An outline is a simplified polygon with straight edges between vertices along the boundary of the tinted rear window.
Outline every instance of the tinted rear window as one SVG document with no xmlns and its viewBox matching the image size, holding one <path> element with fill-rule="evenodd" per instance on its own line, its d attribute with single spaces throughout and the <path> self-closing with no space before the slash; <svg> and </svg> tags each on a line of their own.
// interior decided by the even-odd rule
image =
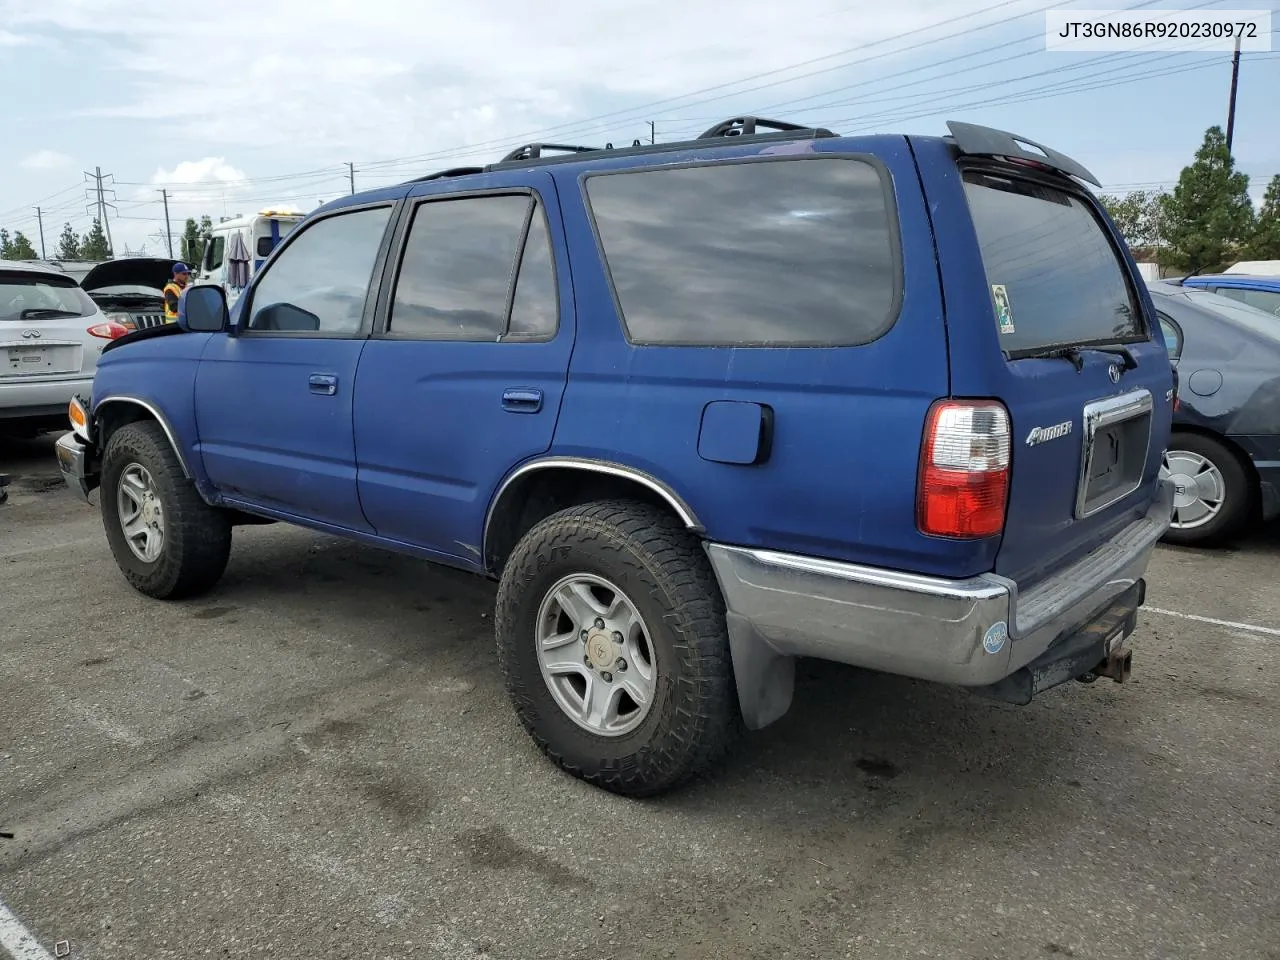
<svg viewBox="0 0 1280 960">
<path fill-rule="evenodd" d="M 983 174 L 966 173 L 964 186 L 981 250 L 1001 347 L 1012 356 L 1055 346 L 1123 342 L 1146 339 L 1144 327 L 1118 253 L 1098 219 L 1080 198 L 1047 186 Z"/>
<path fill-rule="evenodd" d="M 86 317 L 94 314 L 97 308 L 89 297 L 72 279 L 19 272 L 0 273 L 0 322 L 46 319 L 55 319 L 59 316 L 68 317 Z"/>
<path fill-rule="evenodd" d="M 899 278 L 897 245 L 886 181 L 872 164 L 847 158 L 725 163 L 590 176 L 586 189 L 626 329 L 631 341 L 645 344 L 750 345 L 854 345 L 872 341 L 888 330 L 897 316 Z"/>
</svg>

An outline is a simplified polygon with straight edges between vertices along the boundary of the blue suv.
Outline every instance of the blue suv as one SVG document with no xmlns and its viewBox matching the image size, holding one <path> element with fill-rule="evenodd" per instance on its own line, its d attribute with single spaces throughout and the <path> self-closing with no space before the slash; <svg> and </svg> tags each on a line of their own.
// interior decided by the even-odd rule
<svg viewBox="0 0 1280 960">
<path fill-rule="evenodd" d="M 664 791 L 715 764 L 742 728 L 761 729 L 789 710 L 797 657 L 814 657 L 961 687 L 1016 704 L 1067 680 L 1124 679 L 1149 556 L 1171 520 L 1172 486 L 1159 478 L 1176 386 L 1147 290 L 1113 225 L 1082 181 L 1097 183 L 1084 167 L 1048 147 L 990 128 L 951 122 L 949 137 L 845 136 L 788 123 L 734 117 L 693 141 L 615 149 L 530 145 L 487 167 L 457 169 L 333 202 L 313 213 L 281 244 L 229 312 L 219 287 L 189 288 L 176 325 L 134 333 L 111 344 L 57 449 L 64 476 L 83 497 L 98 486 L 106 534 L 123 575 L 143 594 L 169 600 L 209 590 L 224 571 L 236 524 L 285 520 L 497 579 L 496 651 L 516 713 L 540 748 L 561 767 L 609 790 L 638 795 Z"/>
</svg>

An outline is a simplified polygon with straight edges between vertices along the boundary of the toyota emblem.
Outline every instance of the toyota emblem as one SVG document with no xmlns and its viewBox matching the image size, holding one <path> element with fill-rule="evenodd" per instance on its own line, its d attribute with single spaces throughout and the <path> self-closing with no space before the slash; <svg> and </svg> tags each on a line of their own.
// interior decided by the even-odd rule
<svg viewBox="0 0 1280 960">
<path fill-rule="evenodd" d="M 28 339 L 37 339 L 41 337 L 41 332 L 37 329 L 27 329 L 22 331 L 22 337 Z"/>
<path fill-rule="evenodd" d="M 1122 367 L 1118 364 L 1111 364 L 1108 371 L 1109 377 L 1113 384 L 1117 384 L 1119 383 L 1123 373 Z"/>
</svg>

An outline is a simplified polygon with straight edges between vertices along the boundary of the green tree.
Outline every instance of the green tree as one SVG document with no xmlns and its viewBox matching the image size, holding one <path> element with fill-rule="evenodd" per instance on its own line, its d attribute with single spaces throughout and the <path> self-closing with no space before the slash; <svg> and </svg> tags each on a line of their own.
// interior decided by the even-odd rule
<svg viewBox="0 0 1280 960">
<path fill-rule="evenodd" d="M 1248 246 L 1248 255 L 1250 259 L 1266 260 L 1280 259 L 1280 174 L 1273 176 L 1268 186 L 1252 237 Z"/>
<path fill-rule="evenodd" d="M 1158 242 L 1159 206 L 1161 194 L 1144 191 L 1133 191 L 1121 197 L 1100 194 L 1099 199 L 1110 215 L 1131 249 L 1152 247 Z"/>
<path fill-rule="evenodd" d="M 28 238 L 20 231 L 15 231 L 10 247 L 10 252 L 8 259 L 25 261 L 38 259 L 38 254 Z"/>
<path fill-rule="evenodd" d="M 64 225 L 63 230 L 59 237 L 57 249 L 57 258 L 65 260 L 76 260 L 81 259 L 81 251 L 79 238 L 69 222 Z"/>
<path fill-rule="evenodd" d="M 13 248 L 13 244 L 8 230 L 4 229 L 0 229 L 0 260 L 9 260 L 16 259 L 12 256 Z"/>
<path fill-rule="evenodd" d="M 1192 274 L 1218 270 L 1234 258 L 1242 244 L 1249 240 L 1254 228 L 1254 214 L 1248 194 L 1249 177 L 1236 171 L 1221 128 L 1214 125 L 1208 129 L 1192 164 L 1182 170 L 1177 186 L 1161 200 L 1162 234 L 1167 243 L 1158 251 L 1161 265 Z"/>
<path fill-rule="evenodd" d="M 112 252 L 108 242 L 100 219 L 94 218 L 90 229 L 84 236 L 80 245 L 81 259 L 97 261 L 112 259 Z"/>
<path fill-rule="evenodd" d="M 184 262 L 193 267 L 198 266 L 203 259 L 205 248 L 211 235 L 212 225 L 211 216 L 205 215 L 197 222 L 195 218 L 188 218 L 185 223 L 180 245 L 180 256 Z"/>
</svg>

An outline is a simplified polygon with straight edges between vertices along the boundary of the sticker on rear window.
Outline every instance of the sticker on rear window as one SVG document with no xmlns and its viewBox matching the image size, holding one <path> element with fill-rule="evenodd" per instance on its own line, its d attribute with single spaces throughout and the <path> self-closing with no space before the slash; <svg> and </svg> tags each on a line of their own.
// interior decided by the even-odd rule
<svg viewBox="0 0 1280 960">
<path fill-rule="evenodd" d="M 1013 334 L 1015 330 L 1010 303 L 1005 285 L 1001 284 L 992 284 L 991 288 L 996 307 L 999 327 L 1001 334 Z"/>
</svg>

